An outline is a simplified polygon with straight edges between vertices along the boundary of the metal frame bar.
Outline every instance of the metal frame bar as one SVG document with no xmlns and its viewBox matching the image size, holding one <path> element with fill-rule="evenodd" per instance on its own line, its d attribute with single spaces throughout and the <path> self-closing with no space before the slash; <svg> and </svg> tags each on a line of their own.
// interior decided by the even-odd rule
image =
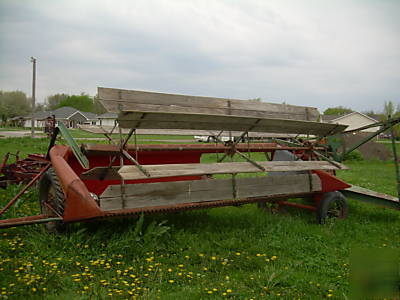
<svg viewBox="0 0 400 300">
<path fill-rule="evenodd" d="M 395 165 L 396 181 L 398 195 L 398 199 L 400 199 L 400 175 L 398 159 L 397 154 L 395 137 L 394 136 L 394 126 L 391 126 L 391 141 L 393 153 L 394 163 Z"/>
<path fill-rule="evenodd" d="M 339 159 L 339 162 L 343 161 L 346 156 L 347 155 L 361 146 L 380 134 L 381 133 L 389 129 L 392 129 L 396 124 L 400 123 L 400 118 L 392 119 L 389 118 L 387 121 L 365 126 L 357 129 L 341 133 L 343 134 L 347 134 L 361 131 L 362 130 L 374 127 L 381 126 L 383 127 L 358 143 L 354 145 L 348 150 L 343 153 Z"/>
<path fill-rule="evenodd" d="M 5 207 L 0 210 L 0 216 L 6 212 L 21 196 L 25 193 L 27 189 L 31 187 L 37 180 L 39 180 L 42 175 L 47 171 L 51 164 L 52 163 L 49 163 L 26 185 L 23 189 L 14 196 L 14 198 L 9 201 L 5 206 Z"/>
<path fill-rule="evenodd" d="M 82 152 L 79 147 L 79 146 L 71 135 L 68 130 L 62 122 L 58 122 L 58 124 L 57 128 L 59 128 L 60 132 L 71 148 L 74 154 L 78 161 L 84 169 L 88 169 L 89 167 L 89 161 L 85 155 Z"/>
</svg>

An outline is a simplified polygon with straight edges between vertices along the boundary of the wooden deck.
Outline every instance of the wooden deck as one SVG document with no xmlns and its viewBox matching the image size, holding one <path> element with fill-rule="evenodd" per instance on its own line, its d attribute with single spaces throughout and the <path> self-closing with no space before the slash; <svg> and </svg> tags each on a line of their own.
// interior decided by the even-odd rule
<svg viewBox="0 0 400 300">
<path fill-rule="evenodd" d="M 214 201 L 219 200 L 240 199 L 254 197 L 260 197 L 308 193 L 319 191 L 321 190 L 321 181 L 317 175 L 300 174 L 298 175 L 276 176 L 265 176 L 254 178 L 241 178 L 235 179 L 235 183 L 230 179 L 216 179 L 188 181 L 150 183 L 125 185 L 122 189 L 120 185 L 111 185 L 104 191 L 100 197 L 100 207 L 105 211 L 113 210 L 152 207 L 167 205 L 173 206 L 185 203 L 193 203 Z"/>
</svg>

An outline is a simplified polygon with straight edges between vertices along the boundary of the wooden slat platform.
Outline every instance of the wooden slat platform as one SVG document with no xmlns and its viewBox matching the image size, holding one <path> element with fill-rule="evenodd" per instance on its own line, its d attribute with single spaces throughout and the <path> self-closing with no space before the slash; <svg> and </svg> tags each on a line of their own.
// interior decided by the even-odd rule
<svg viewBox="0 0 400 300">
<path fill-rule="evenodd" d="M 124 196 L 122 197 L 121 185 L 110 185 L 103 193 L 100 197 L 100 208 L 107 211 L 112 210 L 151 207 L 155 207 L 165 205 L 178 205 L 184 203 L 191 203 L 233 199 L 240 199 L 254 197 L 262 197 L 280 195 L 298 194 L 321 191 L 321 181 L 317 175 L 300 174 L 298 175 L 276 176 L 266 176 L 254 178 L 240 178 L 236 179 L 235 187 L 236 193 L 233 188 L 232 179 L 218 179 L 171 182 L 166 182 L 124 185 Z"/>
<path fill-rule="evenodd" d="M 150 144 L 128 145 L 124 148 L 133 156 L 135 156 L 135 151 L 143 152 L 146 151 L 178 151 L 182 152 L 189 151 L 199 151 L 202 153 L 220 153 L 229 151 L 232 148 L 223 144 L 207 143 L 197 143 L 195 144 Z M 309 150 L 309 147 L 293 146 L 283 146 L 277 147 L 276 143 L 238 143 L 234 148 L 244 153 L 249 152 L 269 152 L 277 150 L 290 150 L 294 151 L 299 150 Z M 106 144 L 85 144 L 87 143 L 81 145 L 82 152 L 86 155 L 104 155 L 108 156 L 118 154 L 120 154 L 120 148 L 118 145 Z M 312 149 L 323 151 L 324 147 L 315 147 Z"/>
<path fill-rule="evenodd" d="M 249 162 L 230 162 L 226 163 L 191 164 L 175 164 L 153 165 L 143 165 L 150 175 L 150 178 L 157 178 L 179 176 L 195 176 L 221 174 L 244 173 L 254 173 L 261 172 L 261 170 Z M 338 169 L 337 167 L 325 161 L 264 161 L 262 162 L 256 162 L 260 165 L 265 168 L 265 172 L 305 171 L 312 170 L 331 170 Z M 135 166 L 122 166 L 118 172 L 124 180 L 132 180 L 148 178 Z M 94 171 L 91 170 L 85 173 L 87 175 Z M 340 165 L 342 169 L 346 169 L 345 165 Z"/>
<path fill-rule="evenodd" d="M 203 136 L 230 136 L 237 137 L 241 136 L 243 132 L 239 131 L 226 131 L 222 132 L 222 134 L 220 130 L 188 130 L 156 129 L 137 129 L 136 134 L 141 135 L 162 135 Z M 87 132 L 98 134 L 110 134 L 111 131 L 115 134 L 119 133 L 119 129 L 117 126 L 113 131 L 113 126 L 105 126 L 89 125 L 79 124 L 78 127 L 83 130 Z M 297 134 L 273 133 L 265 132 L 249 132 L 247 136 L 254 138 L 292 138 L 297 137 Z M 131 128 L 121 128 L 122 134 L 128 134 Z"/>
<path fill-rule="evenodd" d="M 123 128 L 152 129 L 162 128 L 165 129 L 183 129 L 206 130 L 244 131 L 261 132 L 266 132 L 292 134 L 333 135 L 341 132 L 348 126 L 346 125 L 304 121 L 275 119 L 260 119 L 252 117 L 221 115 L 207 115 L 188 113 L 149 112 L 141 111 L 124 111 L 119 114 L 118 121 L 119 125 Z"/>
<path fill-rule="evenodd" d="M 150 111 L 154 112 L 185 113 L 213 114 L 218 115 L 233 115 L 263 118 L 303 120 L 316 121 L 319 115 L 317 108 L 283 104 L 269 103 L 247 100 L 241 100 L 220 98 L 195 96 L 160 93 L 132 90 L 117 89 L 98 87 L 98 98 L 108 111 L 118 113 L 121 111 Z"/>
</svg>

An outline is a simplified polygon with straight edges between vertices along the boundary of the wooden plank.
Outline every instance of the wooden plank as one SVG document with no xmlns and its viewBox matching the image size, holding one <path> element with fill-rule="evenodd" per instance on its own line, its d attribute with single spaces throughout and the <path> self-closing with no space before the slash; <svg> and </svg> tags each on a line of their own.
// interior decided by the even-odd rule
<svg viewBox="0 0 400 300">
<path fill-rule="evenodd" d="M 233 115 L 259 117 L 264 118 L 279 118 L 301 120 L 317 120 L 319 114 L 316 108 L 291 105 L 284 104 L 268 103 L 256 101 L 242 100 L 208 97 L 181 95 L 129 90 L 105 88 L 98 87 L 98 98 L 109 112 L 114 112 L 118 113 L 122 110 L 149 111 L 157 111 L 183 113 L 192 112 L 207 114 Z"/>
<path fill-rule="evenodd" d="M 146 165 L 142 166 L 149 172 L 151 178 L 157 178 L 177 176 L 196 176 L 218 174 L 247 173 L 255 173 L 260 172 L 260 169 L 248 162 L 229 162 L 227 163 L 190 164 L 175 164 L 153 165 Z M 334 170 L 339 168 L 325 161 L 264 161 L 262 162 L 256 162 L 265 168 L 266 172 L 306 171 L 309 170 Z M 118 172 L 124 180 L 128 180 L 143 179 L 148 178 L 134 166 L 123 166 Z M 348 169 L 343 164 L 341 169 Z"/>
<path fill-rule="evenodd" d="M 172 182 L 166 182 L 142 184 L 133 184 L 125 186 L 125 194 L 124 199 L 121 199 L 121 185 L 112 185 L 107 188 L 100 197 L 100 205 L 103 210 L 110 210 L 149 207 L 155 207 L 163 205 L 176 205 L 184 203 L 191 203 L 234 199 L 233 194 L 232 179 L 221 179 L 215 180 L 212 179 L 208 180 L 203 180 Z M 298 175 L 278 176 L 266 176 L 254 178 L 240 178 L 236 179 L 236 185 L 237 199 L 268 196 L 298 194 L 319 191 L 321 190 L 321 182 L 318 176 L 314 174 L 311 177 L 312 183 L 309 182 L 310 178 L 309 174 L 302 174 Z"/>
<path fill-rule="evenodd" d="M 216 130 L 188 130 L 156 129 L 137 129 L 137 135 L 181 135 L 188 136 L 186 135 L 199 136 L 216 136 L 220 134 L 220 131 Z M 98 134 L 111 133 L 113 126 L 107 126 L 87 125 L 79 124 L 78 127 L 83 130 L 87 132 Z M 249 132 L 249 137 L 280 138 L 285 138 L 296 137 L 297 134 L 274 133 L 254 132 Z M 238 137 L 242 135 L 243 131 L 231 131 L 231 136 Z M 122 133 L 125 134 L 129 133 L 129 129 L 125 128 L 121 128 Z M 229 131 L 225 131 L 219 136 L 229 136 Z M 119 133 L 119 128 L 117 126 L 112 133 Z"/>
<path fill-rule="evenodd" d="M 348 126 L 345 125 L 305 121 L 274 119 L 261 119 L 256 125 L 257 118 L 233 116 L 227 116 L 205 115 L 189 113 L 184 114 L 157 112 L 147 112 L 143 114 L 143 112 L 121 112 L 118 118 L 118 122 L 121 127 L 126 128 L 157 129 L 157 128 L 170 129 L 183 129 L 206 130 L 246 131 L 250 130 L 254 132 L 265 132 L 282 133 L 303 134 L 326 135 L 336 134 L 341 132 Z"/>
</svg>

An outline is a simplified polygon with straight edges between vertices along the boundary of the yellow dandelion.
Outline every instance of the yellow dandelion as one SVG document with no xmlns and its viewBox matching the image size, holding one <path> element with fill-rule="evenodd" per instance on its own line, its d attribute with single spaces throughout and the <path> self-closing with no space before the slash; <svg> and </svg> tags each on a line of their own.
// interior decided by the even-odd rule
<svg viewBox="0 0 400 300">
<path fill-rule="evenodd" d="M 168 280 L 168 282 L 172 284 L 173 282 L 174 284 L 174 280 L 170 279 L 172 280 Z"/>
</svg>

